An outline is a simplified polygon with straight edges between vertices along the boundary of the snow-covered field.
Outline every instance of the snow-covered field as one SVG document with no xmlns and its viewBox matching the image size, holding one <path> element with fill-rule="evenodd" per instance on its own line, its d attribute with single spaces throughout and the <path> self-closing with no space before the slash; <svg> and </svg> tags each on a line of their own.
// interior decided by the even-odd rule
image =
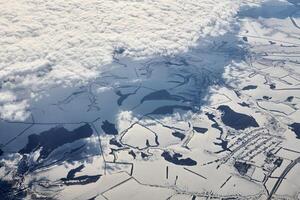
<svg viewBox="0 0 300 200">
<path fill-rule="evenodd" d="M 296 0 L 245 1 L 241 0 L 155 0 L 134 1 L 90 0 L 86 1 L 36 0 L 0 1 L 0 199 L 92 199 L 97 200 L 112 199 L 166 199 L 170 200 L 227 199 L 300 199 L 300 110 L 300 2 Z"/>
</svg>

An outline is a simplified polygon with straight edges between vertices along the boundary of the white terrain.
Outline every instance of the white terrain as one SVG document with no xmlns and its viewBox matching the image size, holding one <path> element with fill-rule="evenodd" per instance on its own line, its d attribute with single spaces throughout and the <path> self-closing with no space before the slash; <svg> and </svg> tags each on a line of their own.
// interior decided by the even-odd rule
<svg viewBox="0 0 300 200">
<path fill-rule="evenodd" d="M 222 0 L 71 0 L 0 0 L 0 200 L 189 200 L 218 199 L 222 200 L 245 199 L 300 199 L 300 0 Z"/>
</svg>

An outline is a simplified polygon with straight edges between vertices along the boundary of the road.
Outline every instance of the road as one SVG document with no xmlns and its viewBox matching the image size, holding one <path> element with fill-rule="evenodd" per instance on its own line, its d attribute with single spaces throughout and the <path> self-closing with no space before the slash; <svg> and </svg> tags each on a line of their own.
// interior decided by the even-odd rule
<svg viewBox="0 0 300 200">
<path fill-rule="evenodd" d="M 286 176 L 294 166 L 300 162 L 300 157 L 299 157 L 296 159 L 288 165 L 277 180 L 269 195 L 268 200 L 271 200 L 273 195 L 275 194 L 282 182 Z"/>
</svg>

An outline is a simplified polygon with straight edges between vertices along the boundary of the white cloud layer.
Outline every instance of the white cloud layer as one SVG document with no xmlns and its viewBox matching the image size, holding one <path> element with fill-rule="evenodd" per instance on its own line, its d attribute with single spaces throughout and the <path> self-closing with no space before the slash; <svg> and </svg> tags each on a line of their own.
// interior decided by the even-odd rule
<svg viewBox="0 0 300 200">
<path fill-rule="evenodd" d="M 26 100 L 38 95 L 36 91 L 39 91 L 56 84 L 85 82 L 97 77 L 103 65 L 111 62 L 114 49 L 120 47 L 126 49 L 124 55 L 132 57 L 145 57 L 164 54 L 172 54 L 186 50 L 190 46 L 195 45 L 198 38 L 207 35 L 217 35 L 226 32 L 229 27 L 230 20 L 238 10 L 239 0 L 111 0 L 0 0 L 0 82 L 1 86 L 0 92 L 7 91 L 14 97 L 8 103 L 9 96 L 0 99 L 0 118 L 19 120 L 25 119 L 29 115 L 25 111 L 26 107 Z"/>
</svg>

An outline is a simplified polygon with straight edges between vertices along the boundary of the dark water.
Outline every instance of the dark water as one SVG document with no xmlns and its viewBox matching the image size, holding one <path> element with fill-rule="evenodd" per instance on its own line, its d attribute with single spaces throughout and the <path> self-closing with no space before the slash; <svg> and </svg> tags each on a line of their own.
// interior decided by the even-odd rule
<svg viewBox="0 0 300 200">
<path fill-rule="evenodd" d="M 109 144 L 114 145 L 120 148 L 122 147 L 122 144 L 118 142 L 115 138 L 112 138 L 109 142 Z"/>
<path fill-rule="evenodd" d="M 134 160 L 136 157 L 136 155 L 133 150 L 132 150 L 127 153 L 132 156 L 133 156 Z"/>
<path fill-rule="evenodd" d="M 247 102 L 243 102 L 241 103 L 237 103 L 240 105 L 244 107 L 249 107 L 250 109 L 250 104 L 246 103 Z"/>
<path fill-rule="evenodd" d="M 123 101 L 127 99 L 131 94 L 132 93 L 126 94 L 122 94 L 121 91 L 117 91 L 116 93 L 119 97 L 118 101 L 117 99 L 117 103 L 120 107 L 122 105 Z"/>
<path fill-rule="evenodd" d="M 228 141 L 222 139 L 218 139 L 222 142 L 218 143 L 214 142 L 215 145 L 220 146 L 221 146 L 222 150 L 215 153 L 220 153 L 226 151 L 230 151 L 231 153 L 231 151 L 228 147 Z"/>
<path fill-rule="evenodd" d="M 246 174 L 251 166 L 251 165 L 244 162 L 242 162 L 236 161 L 234 165 L 234 167 L 238 170 L 239 174 L 243 175 L 242 176 Z"/>
<path fill-rule="evenodd" d="M 119 98 L 117 101 L 117 104 L 120 106 L 122 106 L 123 103 L 129 96 L 134 95 L 136 94 L 140 87 L 138 87 L 132 92 L 123 94 L 120 90 L 119 90 L 115 92 L 117 96 L 118 94 Z"/>
<path fill-rule="evenodd" d="M 257 86 L 255 85 L 247 85 L 249 86 L 245 86 L 242 90 L 252 90 L 257 88 Z"/>
<path fill-rule="evenodd" d="M 215 115 L 210 113 L 205 113 L 209 120 L 213 122 L 214 122 L 211 126 L 211 127 L 216 129 L 220 131 L 220 135 L 221 135 L 223 134 L 223 130 L 219 125 L 215 119 Z"/>
<path fill-rule="evenodd" d="M 77 177 L 69 179 L 67 178 L 63 178 L 61 179 L 65 185 L 69 186 L 70 185 L 86 185 L 92 183 L 97 182 L 101 176 L 102 175 L 98 175 L 90 176 L 85 175 L 83 176 Z"/>
<path fill-rule="evenodd" d="M 201 133 L 203 134 L 207 132 L 209 130 L 207 128 L 195 127 L 192 128 L 196 131 L 196 132 Z"/>
<path fill-rule="evenodd" d="M 67 175 L 67 179 L 71 179 L 75 177 L 76 173 L 80 172 L 85 166 L 83 164 L 78 167 L 70 170 Z"/>
<path fill-rule="evenodd" d="M 288 126 L 290 126 L 292 131 L 296 134 L 298 140 L 299 138 L 300 140 L 300 123 L 294 123 L 290 125 Z"/>
<path fill-rule="evenodd" d="M 151 146 L 148 139 L 146 139 L 146 145 L 147 147 L 151 147 Z"/>
<path fill-rule="evenodd" d="M 72 149 L 68 152 L 71 154 L 82 149 L 86 146 L 86 144 L 82 144 L 84 145 L 81 145 L 78 147 Z"/>
<path fill-rule="evenodd" d="M 282 165 L 283 159 L 282 158 L 278 158 L 274 161 L 274 165 L 277 165 L 275 166 L 280 167 Z"/>
<path fill-rule="evenodd" d="M 26 191 L 19 189 L 14 187 L 14 183 L 12 182 L 5 181 L 0 179 L 0 199 L 3 200 L 22 200 L 24 199 L 26 195 Z"/>
<path fill-rule="evenodd" d="M 181 133 L 182 132 L 174 131 L 176 132 L 172 132 L 172 135 L 175 137 L 180 138 L 178 139 L 183 140 L 185 138 L 185 134 Z"/>
<path fill-rule="evenodd" d="M 42 148 L 39 159 L 43 158 L 41 159 L 47 158 L 50 153 L 57 148 L 65 144 L 74 142 L 74 141 L 90 137 L 93 133 L 93 131 L 88 123 L 72 131 L 69 131 L 63 127 L 56 127 L 49 130 L 41 133 L 37 135 L 38 134 L 33 134 L 28 136 L 28 142 L 26 146 L 18 152 L 24 154 L 32 153 L 33 152 L 38 148 Z"/>
<path fill-rule="evenodd" d="M 219 110 L 224 113 L 223 114 L 221 118 L 223 123 L 227 126 L 228 126 L 237 130 L 243 130 L 250 127 L 259 127 L 259 126 L 256 120 L 251 116 L 233 111 L 229 106 L 225 105 L 222 105 L 218 107 L 218 111 Z"/>
<path fill-rule="evenodd" d="M 286 101 L 288 102 L 292 102 L 294 98 L 294 96 L 290 96 L 288 97 L 287 97 Z"/>
<path fill-rule="evenodd" d="M 183 98 L 181 97 L 176 95 L 172 95 L 166 90 L 158 90 L 160 91 L 156 91 L 151 93 L 147 95 L 142 98 L 141 103 L 146 102 L 144 101 L 157 100 L 168 100 L 179 101 Z"/>
<path fill-rule="evenodd" d="M 219 125 L 217 121 L 215 119 L 215 115 L 210 113 L 205 113 L 209 120 L 213 122 L 214 122 L 211 126 L 211 127 L 216 129 L 220 131 L 220 136 L 217 138 L 216 139 L 220 141 L 219 143 L 215 142 L 213 143 L 216 145 L 221 146 L 222 150 L 215 152 L 216 153 L 221 153 L 225 151 L 231 151 L 228 147 L 228 141 L 222 139 L 223 130 Z"/>
<path fill-rule="evenodd" d="M 172 163 L 176 165 L 191 166 L 197 165 L 197 162 L 190 158 L 180 159 L 182 156 L 181 154 L 177 153 L 176 153 L 172 155 L 170 155 L 170 153 L 166 151 L 164 151 L 161 155 L 165 160 Z"/>
<path fill-rule="evenodd" d="M 267 96 L 263 96 L 264 101 L 265 100 L 269 100 L 273 98 L 268 96 Z"/>
<path fill-rule="evenodd" d="M 141 152 L 141 155 L 143 159 L 146 158 L 150 157 L 149 156 L 143 152 Z"/>
<path fill-rule="evenodd" d="M 0 179 L 0 192 L 2 195 L 0 197 L 2 196 L 6 196 L 5 194 L 11 191 L 13 186 L 12 184 L 6 181 L 4 181 Z"/>
<path fill-rule="evenodd" d="M 276 89 L 276 85 L 274 84 L 270 84 L 270 89 Z"/>
<path fill-rule="evenodd" d="M 97 181 L 98 181 L 101 176 L 102 175 L 97 175 L 91 176 L 85 175 L 77 177 L 75 177 L 76 173 L 80 172 L 85 166 L 83 164 L 78 167 L 70 170 L 68 173 L 66 178 L 62 178 L 61 181 L 66 185 L 84 185 L 96 182 Z"/>
<path fill-rule="evenodd" d="M 105 120 L 105 122 L 104 120 L 101 127 L 102 129 L 105 133 L 105 134 L 112 135 L 116 135 L 118 134 L 118 130 L 116 129 L 115 124 L 108 122 L 110 121 Z"/>
<path fill-rule="evenodd" d="M 186 111 L 191 110 L 192 110 L 192 108 L 187 106 L 173 105 L 169 105 L 171 106 L 166 106 L 160 107 L 156 109 L 151 113 L 149 114 L 162 115 L 173 114 L 175 109 L 178 109 Z"/>
</svg>

